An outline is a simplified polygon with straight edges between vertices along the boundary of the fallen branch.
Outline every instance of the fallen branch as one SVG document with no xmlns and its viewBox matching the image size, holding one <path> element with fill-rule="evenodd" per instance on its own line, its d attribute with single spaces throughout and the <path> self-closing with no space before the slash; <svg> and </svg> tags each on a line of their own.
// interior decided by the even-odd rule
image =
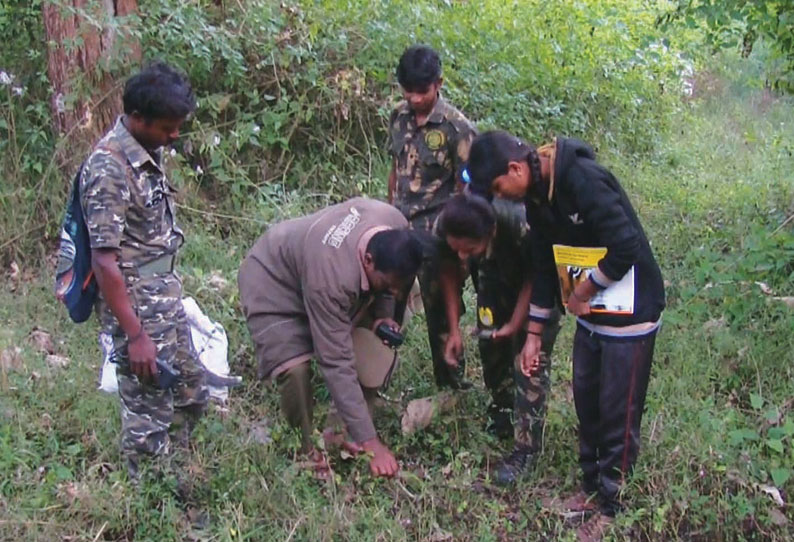
<svg viewBox="0 0 794 542">
<path fill-rule="evenodd" d="M 22 238 L 41 229 L 46 227 L 48 225 L 45 223 L 34 227 L 30 229 L 15 236 L 9 240 L 0 245 L 0 251 L 1 251 L 10 245 Z"/>
<path fill-rule="evenodd" d="M 240 215 L 236 216 L 193 208 L 184 204 L 178 203 L 177 206 L 180 209 L 199 214 L 216 218 L 221 218 L 230 220 L 251 222 L 263 225 L 268 225 L 267 221 Z"/>
<path fill-rule="evenodd" d="M 302 515 L 296 522 L 293 526 L 285 542 L 289 542 L 293 537 L 299 525 L 303 522 L 304 518 Z"/>
<path fill-rule="evenodd" d="M 93 540 L 93 542 L 97 542 L 104 531 L 108 524 L 107 520 L 101 527 L 97 533 Z"/>
<path fill-rule="evenodd" d="M 776 234 L 780 231 L 786 226 L 794 220 L 794 213 L 787 218 L 773 231 L 771 235 L 775 235 Z"/>
</svg>

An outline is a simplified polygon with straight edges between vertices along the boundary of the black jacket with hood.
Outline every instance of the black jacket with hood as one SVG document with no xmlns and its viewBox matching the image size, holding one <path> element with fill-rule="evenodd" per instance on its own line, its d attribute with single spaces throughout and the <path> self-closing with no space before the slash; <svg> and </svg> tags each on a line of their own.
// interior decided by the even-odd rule
<svg viewBox="0 0 794 542">
<path fill-rule="evenodd" d="M 658 321 L 665 306 L 665 295 L 662 277 L 643 229 L 627 196 L 615 177 L 605 168 L 596 162 L 593 150 L 585 143 L 576 139 L 557 138 L 553 182 L 533 183 L 525 198 L 525 203 L 530 230 L 534 270 L 530 320 L 544 320 L 547 313 L 560 299 L 559 283 L 552 248 L 553 243 L 579 247 L 605 247 L 608 251 L 591 278 L 601 289 L 619 280 L 635 265 L 635 294 L 633 315 L 596 313 L 582 318 L 585 322 L 598 326 L 622 327 Z"/>
</svg>

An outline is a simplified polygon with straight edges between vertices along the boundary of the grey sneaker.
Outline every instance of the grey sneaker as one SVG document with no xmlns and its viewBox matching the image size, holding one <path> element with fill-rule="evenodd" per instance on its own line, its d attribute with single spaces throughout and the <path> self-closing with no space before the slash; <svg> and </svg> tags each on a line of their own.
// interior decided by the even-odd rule
<svg viewBox="0 0 794 542">
<path fill-rule="evenodd" d="M 528 447 L 517 447 L 497 466 L 494 478 L 495 483 L 500 486 L 506 486 L 514 484 L 529 472 L 534 462 L 534 455 Z"/>
</svg>

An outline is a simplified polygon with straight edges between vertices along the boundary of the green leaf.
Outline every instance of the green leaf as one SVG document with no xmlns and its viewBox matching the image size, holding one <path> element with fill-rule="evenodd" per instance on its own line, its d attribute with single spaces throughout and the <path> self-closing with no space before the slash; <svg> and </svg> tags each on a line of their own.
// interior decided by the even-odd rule
<svg viewBox="0 0 794 542">
<path fill-rule="evenodd" d="M 791 420 L 787 420 L 785 424 L 780 428 L 782 431 L 786 436 L 790 436 L 794 435 L 794 424 Z"/>
<path fill-rule="evenodd" d="M 764 398 L 759 395 L 751 392 L 750 397 L 750 401 L 752 408 L 758 410 L 762 408 L 764 403 Z"/>
<path fill-rule="evenodd" d="M 776 452 L 781 453 L 783 453 L 784 449 L 783 444 L 781 440 L 773 439 L 767 439 L 766 443 L 768 447 Z"/>
<path fill-rule="evenodd" d="M 742 429 L 733 430 L 729 432 L 730 444 L 735 446 L 740 444 L 744 442 L 745 440 L 750 441 L 755 441 L 759 440 L 759 436 L 757 432 L 753 430 L 744 428 Z"/>
<path fill-rule="evenodd" d="M 772 424 L 778 423 L 779 419 L 779 410 L 775 407 L 771 407 L 773 408 L 768 409 L 764 416 L 766 420 Z"/>
<path fill-rule="evenodd" d="M 54 474 L 57 481 L 71 480 L 73 477 L 71 470 L 64 466 L 60 464 L 56 464 L 52 466 L 52 470 Z"/>
<path fill-rule="evenodd" d="M 787 435 L 784 429 L 780 427 L 773 427 L 769 429 L 767 434 L 768 438 L 775 440 L 781 440 Z"/>
<path fill-rule="evenodd" d="M 770 471 L 771 476 L 774 484 L 779 487 L 783 486 L 789 479 L 791 475 L 790 469 L 782 468 L 775 468 Z"/>
</svg>

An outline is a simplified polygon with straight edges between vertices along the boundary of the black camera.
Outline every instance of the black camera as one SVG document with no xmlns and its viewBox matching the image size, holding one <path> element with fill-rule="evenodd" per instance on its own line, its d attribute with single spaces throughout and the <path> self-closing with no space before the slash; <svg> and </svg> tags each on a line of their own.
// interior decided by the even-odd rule
<svg viewBox="0 0 794 542">
<path fill-rule="evenodd" d="M 158 371 L 155 381 L 158 388 L 165 389 L 170 389 L 176 384 L 178 379 L 181 375 L 180 371 L 167 362 L 157 357 L 156 364 Z M 113 352 L 110 357 L 110 361 L 118 365 L 123 365 L 128 366 L 128 359 L 125 352 L 121 353 Z"/>
<path fill-rule="evenodd" d="M 175 367 L 157 357 L 156 361 L 156 365 L 158 369 L 157 382 L 158 387 L 162 389 L 171 389 L 176 383 L 181 374 Z"/>
<path fill-rule="evenodd" d="M 393 329 L 387 323 L 382 323 L 375 329 L 375 335 L 386 343 L 390 348 L 398 348 L 404 341 L 404 336 L 399 332 Z"/>
</svg>

